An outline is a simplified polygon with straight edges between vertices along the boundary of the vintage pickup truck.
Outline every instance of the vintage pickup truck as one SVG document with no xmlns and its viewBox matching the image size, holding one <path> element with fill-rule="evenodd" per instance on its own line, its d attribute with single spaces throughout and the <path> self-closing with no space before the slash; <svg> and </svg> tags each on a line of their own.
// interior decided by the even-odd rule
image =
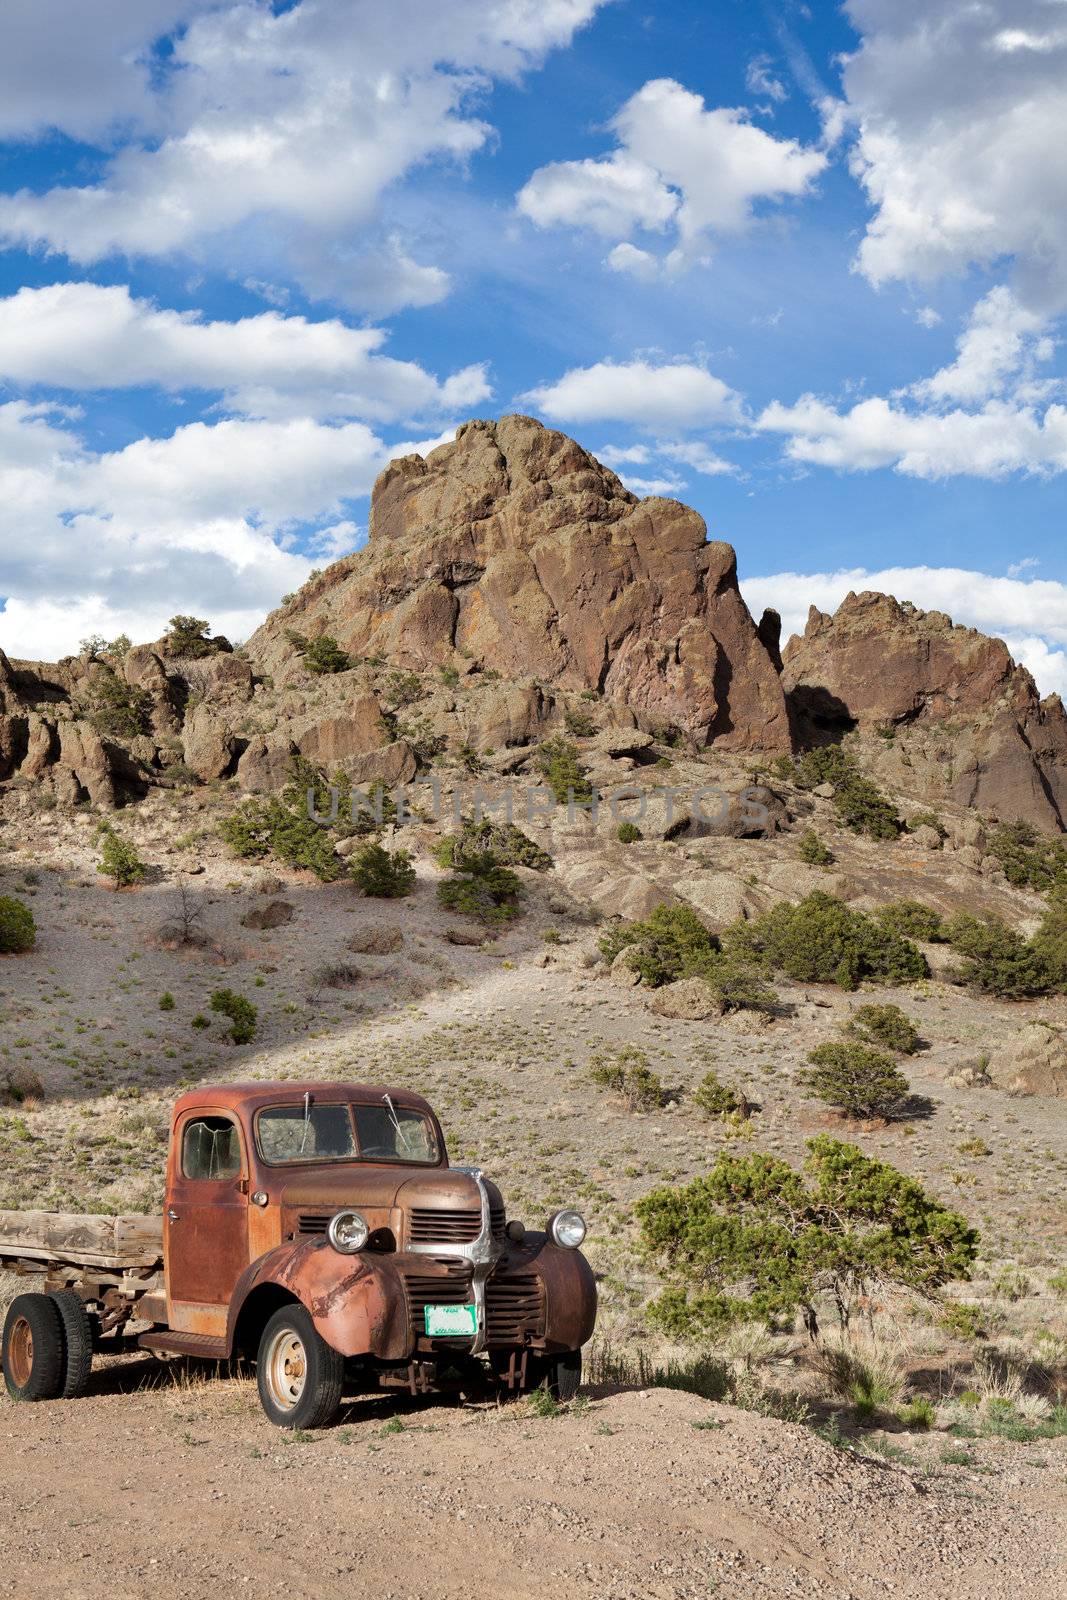
<svg viewBox="0 0 1067 1600">
<path fill-rule="evenodd" d="M 511 1393 L 546 1386 L 562 1399 L 574 1396 L 581 1378 L 581 1348 L 593 1332 L 596 1283 L 581 1250 L 586 1226 L 576 1210 L 559 1210 L 539 1232 L 507 1219 L 500 1191 L 476 1168 L 450 1165 L 440 1124 L 426 1100 L 405 1090 L 359 1083 L 261 1083 L 204 1087 L 179 1098 L 173 1112 L 163 1218 L 0 1211 L 0 1267 L 44 1276 L 44 1292 L 19 1294 L 5 1316 L 2 1357 L 7 1392 L 17 1400 L 44 1400 L 84 1393 L 95 1353 L 149 1350 L 164 1355 L 255 1361 L 261 1405 L 272 1422 L 291 1429 L 323 1426 L 335 1414 L 344 1395 L 389 1386 L 420 1394 L 483 1380 Z"/>
</svg>

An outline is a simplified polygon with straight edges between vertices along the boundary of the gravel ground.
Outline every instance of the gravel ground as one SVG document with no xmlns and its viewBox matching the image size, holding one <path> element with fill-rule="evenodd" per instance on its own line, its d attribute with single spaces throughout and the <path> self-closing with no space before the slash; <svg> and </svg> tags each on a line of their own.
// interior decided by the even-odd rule
<svg viewBox="0 0 1067 1600">
<path fill-rule="evenodd" d="M 906 1467 L 837 1450 L 809 1431 L 672 1391 L 634 1391 L 596 1396 L 556 1417 L 536 1417 L 526 1405 L 473 1407 L 378 1400 L 357 1402 L 325 1433 L 287 1438 L 264 1423 L 251 1384 L 240 1380 L 166 1382 L 165 1369 L 136 1359 L 98 1375 L 85 1401 L 2 1410 L 0 1436 L 10 1468 L 0 1492 L 3 1553 L 0 1594 L 85 1600 L 105 1590 L 113 1600 L 188 1600 L 235 1591 L 308 1600 L 357 1595 L 390 1600 L 525 1600 L 544 1595 L 621 1600 L 820 1596 L 843 1600 L 888 1596 L 943 1600 L 1059 1600 L 1067 1585 L 1067 1519 L 1062 1491 L 1067 1440 L 1050 1444 L 1041 1470 L 1010 1453 L 984 1472 Z"/>
</svg>

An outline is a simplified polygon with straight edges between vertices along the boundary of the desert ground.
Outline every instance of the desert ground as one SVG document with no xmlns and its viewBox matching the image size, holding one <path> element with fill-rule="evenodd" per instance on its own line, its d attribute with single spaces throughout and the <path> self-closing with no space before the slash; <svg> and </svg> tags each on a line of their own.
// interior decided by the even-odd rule
<svg viewBox="0 0 1067 1600">
<path fill-rule="evenodd" d="M 591 863 L 613 871 L 620 850 L 559 819 L 543 833 L 557 868 L 523 873 L 524 915 L 489 941 L 437 905 L 433 832 L 417 825 L 396 836 L 417 854 L 416 892 L 395 902 L 368 899 L 354 886 L 233 859 L 213 830 L 232 800 L 224 789 L 163 794 L 116 819 L 150 867 L 142 886 L 117 893 L 99 873 L 98 818 L 89 809 L 7 812 L 0 888 L 31 905 L 39 929 L 35 951 L 0 962 L 4 1066 L 33 1065 L 44 1096 L 0 1113 L 0 1205 L 112 1211 L 159 1207 L 169 1105 L 181 1088 L 207 1079 L 385 1078 L 425 1092 L 441 1114 L 453 1160 L 477 1159 L 502 1186 L 511 1214 L 536 1225 L 551 1208 L 574 1202 L 587 1216 L 602 1305 L 584 1396 L 546 1415 L 534 1403 L 359 1401 L 325 1434 L 288 1439 L 265 1423 L 249 1378 L 138 1357 L 101 1366 L 85 1401 L 0 1410 L 8 1471 L 0 1494 L 5 1556 L 0 1593 L 90 1595 L 104 1581 L 114 1596 L 205 1596 L 220 1589 L 296 1595 L 469 1596 L 673 1596 L 1058 1596 L 1064 1590 L 1066 1439 L 1046 1419 L 1063 1392 L 1067 1315 L 1063 1281 L 1067 1132 L 1062 1102 L 971 1084 L 967 1069 L 1004 1046 L 1031 1016 L 1067 1023 L 1065 1001 L 996 1002 L 935 978 L 878 993 L 777 982 L 782 1012 L 773 1022 L 745 1013 L 700 1022 L 663 1015 L 597 957 L 604 912 L 585 891 Z M 877 1307 L 874 1342 L 903 1396 L 925 1395 L 937 1410 L 932 1429 L 906 1427 L 894 1402 L 863 1428 L 827 1386 L 803 1337 L 744 1330 L 713 1353 L 730 1380 L 731 1406 L 692 1393 L 702 1351 L 667 1345 L 643 1312 L 657 1281 L 637 1249 L 632 1203 L 652 1188 L 702 1174 L 723 1149 L 770 1151 L 798 1161 L 809 1138 L 830 1128 L 917 1177 L 981 1228 L 982 1254 L 973 1280 L 952 1289 L 984 1325 L 977 1342 L 906 1294 Z M 798 1083 L 806 1054 L 871 997 L 897 1001 L 919 1026 L 924 1046 L 906 1063 L 917 1112 L 894 1124 L 842 1124 Z M 991 903 L 1022 926 L 1041 903 L 950 853 L 872 845 L 815 817 L 839 859 L 827 880 L 862 906 L 910 894 L 939 905 Z M 645 840 L 626 861 L 633 878 L 699 873 L 765 904 L 806 880 L 789 832 L 767 839 Z M 636 1112 L 589 1079 L 589 1059 L 624 1046 L 643 1048 L 669 1093 L 660 1111 Z M 744 1123 L 704 1116 L 691 1093 L 710 1066 L 759 1109 Z M 225 984 L 258 1006 L 255 1041 L 235 1047 L 208 999 Z M 200 942 L 176 949 L 172 924 L 182 883 L 197 908 Z M 279 900 L 293 910 L 279 927 L 254 927 Z M 1015 1426 L 997 1426 L 995 1404 L 1007 1398 Z"/>
</svg>

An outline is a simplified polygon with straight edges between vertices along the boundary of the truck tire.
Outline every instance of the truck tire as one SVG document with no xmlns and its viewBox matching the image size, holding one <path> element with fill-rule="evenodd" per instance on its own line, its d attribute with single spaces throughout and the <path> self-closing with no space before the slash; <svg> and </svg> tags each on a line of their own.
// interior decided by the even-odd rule
<svg viewBox="0 0 1067 1600">
<path fill-rule="evenodd" d="M 545 1388 L 557 1401 L 566 1402 L 574 1399 L 580 1388 L 582 1372 L 582 1356 L 580 1350 L 540 1358 L 528 1378 L 528 1388 Z"/>
<path fill-rule="evenodd" d="M 292 1429 L 319 1429 L 331 1421 L 340 1406 L 344 1373 L 344 1358 L 320 1337 L 308 1312 L 302 1305 L 295 1303 L 276 1310 L 266 1324 L 259 1345 L 257 1365 L 257 1384 L 262 1407 L 269 1420 L 277 1426 Z"/>
<path fill-rule="evenodd" d="M 61 1392 L 62 1398 L 81 1398 L 87 1390 L 93 1359 L 93 1337 L 91 1321 L 83 1303 L 73 1290 L 54 1291 L 50 1296 L 58 1310 L 63 1329 L 64 1360 Z"/>
<path fill-rule="evenodd" d="M 63 1327 L 59 1309 L 49 1295 L 41 1293 L 30 1293 L 17 1296 L 8 1310 L 3 1332 L 2 1355 L 3 1374 L 8 1393 L 14 1401 L 36 1402 L 55 1399 L 62 1393 L 64 1373 L 64 1350 Z"/>
</svg>

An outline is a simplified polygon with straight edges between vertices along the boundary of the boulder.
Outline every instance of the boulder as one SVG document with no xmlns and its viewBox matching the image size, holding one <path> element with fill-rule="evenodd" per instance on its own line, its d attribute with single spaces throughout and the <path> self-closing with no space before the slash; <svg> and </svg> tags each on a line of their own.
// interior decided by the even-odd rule
<svg viewBox="0 0 1067 1600">
<path fill-rule="evenodd" d="M 236 737 L 221 726 L 212 707 L 206 703 L 200 703 L 186 718 L 182 738 L 185 764 L 203 781 L 207 782 L 225 776 L 233 767 L 237 753 Z"/>
<path fill-rule="evenodd" d="M 987 1067 L 989 1077 L 995 1086 L 1014 1095 L 1035 1095 L 1067 1098 L 1067 1035 L 1062 1028 L 1042 1022 L 1031 1022 L 1022 1027 L 1004 1048 L 993 1052 Z"/>
<path fill-rule="evenodd" d="M 289 902 L 279 899 L 273 899 L 264 904 L 253 908 L 242 917 L 241 922 L 244 927 L 254 930 L 265 930 L 274 929 L 290 922 L 295 914 L 295 907 Z"/>
<path fill-rule="evenodd" d="M 723 1005 L 704 980 L 692 976 L 651 991 L 646 1002 L 648 1010 L 658 1015 L 677 1019 L 703 1021 L 722 1015 Z"/>
<path fill-rule="evenodd" d="M 713 931 L 719 932 L 736 922 L 747 917 L 753 908 L 753 901 L 749 889 L 735 875 L 725 872 L 701 872 L 687 874 L 677 879 L 674 886 L 679 897 L 691 906 Z"/>
</svg>

